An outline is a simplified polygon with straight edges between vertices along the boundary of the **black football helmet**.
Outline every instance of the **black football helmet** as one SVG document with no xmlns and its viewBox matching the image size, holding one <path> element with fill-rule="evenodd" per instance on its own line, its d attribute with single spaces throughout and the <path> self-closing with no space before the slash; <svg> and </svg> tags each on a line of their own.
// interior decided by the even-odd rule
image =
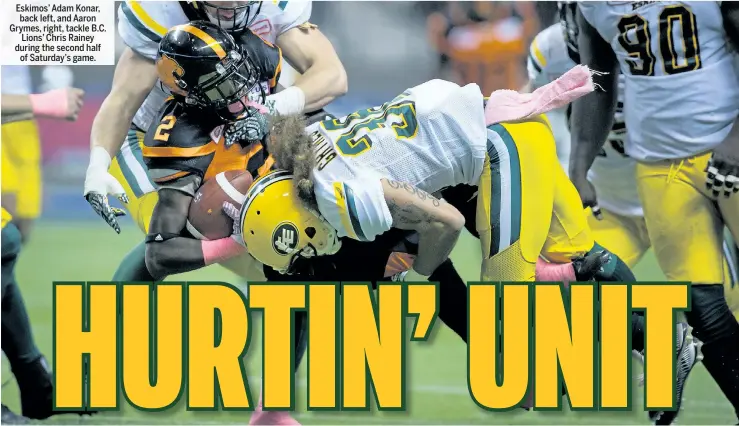
<svg viewBox="0 0 739 426">
<path fill-rule="evenodd" d="M 211 110 L 228 122 L 241 117 L 252 109 L 248 107 L 250 101 L 263 105 L 266 95 L 260 83 L 263 79 L 248 52 L 243 49 L 227 31 L 212 23 L 203 21 L 194 21 L 170 29 L 160 42 L 156 62 L 157 72 L 162 85 L 174 96 L 181 98 L 185 104 L 203 109 Z"/>
<path fill-rule="evenodd" d="M 192 11 L 201 19 L 213 23 L 226 30 L 234 33 L 238 33 L 247 29 L 254 21 L 261 11 L 262 1 L 189 1 L 188 4 Z"/>
<path fill-rule="evenodd" d="M 578 45 L 579 27 L 577 23 L 577 3 L 573 1 L 559 1 L 557 4 L 560 18 L 560 22 L 564 36 L 569 57 L 576 63 L 580 64 L 580 57 Z"/>
</svg>

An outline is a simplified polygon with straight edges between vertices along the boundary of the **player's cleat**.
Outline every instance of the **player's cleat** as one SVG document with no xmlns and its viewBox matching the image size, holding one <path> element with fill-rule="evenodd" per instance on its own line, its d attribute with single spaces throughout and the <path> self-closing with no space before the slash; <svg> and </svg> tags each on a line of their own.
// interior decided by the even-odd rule
<svg viewBox="0 0 739 426">
<path fill-rule="evenodd" d="M 390 277 L 392 282 L 404 282 L 408 273 L 408 271 L 404 271 L 395 274 Z"/>
<path fill-rule="evenodd" d="M 11 411 L 5 404 L 1 405 L 1 410 L 0 423 L 5 424 L 12 424 L 17 425 L 28 424 L 30 420 L 27 418 L 17 414 Z"/>
<path fill-rule="evenodd" d="M 602 270 L 603 266 L 611 260 L 611 254 L 605 250 L 600 251 L 596 251 L 589 253 L 584 256 L 578 257 L 572 260 L 573 268 L 574 268 L 577 281 L 584 282 L 593 280 L 596 275 Z"/>
<path fill-rule="evenodd" d="M 43 420 L 55 415 L 64 414 L 93 415 L 96 411 L 58 411 L 53 409 L 53 387 L 52 374 L 46 360 L 43 356 L 20 371 L 13 371 L 17 381 L 21 396 L 22 415 L 30 419 Z"/>
<path fill-rule="evenodd" d="M 249 420 L 249 425 L 264 425 L 287 426 L 300 426 L 299 422 L 291 417 L 290 413 L 286 411 L 263 411 L 262 395 L 260 395 L 259 402 Z"/>
<path fill-rule="evenodd" d="M 667 425 L 672 424 L 679 413 L 681 406 L 683 393 L 687 380 L 689 374 L 697 362 L 697 345 L 693 342 L 688 340 L 688 325 L 682 322 L 677 324 L 676 329 L 677 334 L 676 343 L 676 383 L 675 381 L 676 409 L 673 411 L 649 411 L 649 418 L 657 425 Z"/>
</svg>

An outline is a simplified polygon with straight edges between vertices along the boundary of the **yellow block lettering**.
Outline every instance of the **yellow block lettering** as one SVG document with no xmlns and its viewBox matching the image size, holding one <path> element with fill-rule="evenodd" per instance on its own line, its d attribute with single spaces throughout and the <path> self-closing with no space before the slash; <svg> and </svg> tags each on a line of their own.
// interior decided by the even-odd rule
<svg viewBox="0 0 739 426">
<path fill-rule="evenodd" d="M 249 285 L 249 300 L 250 308 L 263 310 L 263 408 L 293 410 L 295 401 L 294 388 L 294 366 L 295 348 L 293 340 L 294 331 L 293 310 L 306 308 L 306 285 L 297 285 L 260 283 Z"/>
<path fill-rule="evenodd" d="M 159 410 L 174 406 L 183 392 L 183 284 L 162 283 L 154 285 L 142 284 L 123 284 L 122 303 L 123 380 L 124 394 L 129 403 L 140 409 L 149 410 Z"/>
<path fill-rule="evenodd" d="M 675 368 L 675 359 L 676 315 L 678 310 L 686 310 L 688 306 L 688 300 L 689 284 L 642 284 L 636 283 L 631 286 L 632 294 L 632 308 L 645 309 L 646 319 L 645 328 L 645 408 L 650 410 L 667 409 L 673 409 L 676 404 L 674 383 L 676 375 Z"/>
<path fill-rule="evenodd" d="M 595 402 L 595 381 L 594 352 L 595 348 L 594 323 L 594 287 L 590 284 L 571 284 L 569 289 L 570 297 L 569 310 L 565 305 L 562 294 L 563 286 L 559 284 L 551 284 L 537 283 L 535 289 L 535 408 L 559 409 L 561 405 L 561 383 L 558 366 L 562 372 L 561 378 L 566 383 L 570 404 L 573 409 L 593 409 Z"/>
<path fill-rule="evenodd" d="M 600 374 L 600 407 L 607 409 L 629 409 L 631 404 L 631 379 L 630 374 L 631 349 L 629 343 L 629 333 L 631 329 L 631 317 L 629 313 L 628 286 L 621 284 L 614 284 L 602 283 L 601 288 L 601 312 L 600 321 L 601 325 Z"/>
<path fill-rule="evenodd" d="M 403 297 L 402 286 L 397 284 L 383 283 L 378 285 L 378 303 L 374 302 L 370 286 L 366 284 L 343 284 L 342 321 L 343 325 L 342 408 L 359 409 L 369 409 L 368 374 L 374 389 L 379 409 L 402 409 L 404 405 L 403 339 L 404 333 Z"/>
<path fill-rule="evenodd" d="M 80 409 L 86 407 L 97 409 L 118 409 L 117 330 L 117 287 L 115 283 L 91 283 L 87 287 L 82 283 L 54 283 L 54 369 L 56 381 L 54 386 L 56 408 Z M 89 356 L 89 400 L 83 400 L 83 361 Z"/>
<path fill-rule="evenodd" d="M 526 396 L 529 379 L 529 297 L 530 285 L 513 284 L 499 285 L 476 283 L 468 283 L 469 319 L 468 358 L 468 387 L 473 400 L 483 408 L 491 410 L 500 410 L 518 406 Z M 502 315 L 498 311 L 498 290 L 502 288 L 503 298 L 502 321 L 498 322 Z M 503 346 L 498 348 L 500 328 L 502 328 Z"/>
<path fill-rule="evenodd" d="M 223 283 L 188 283 L 188 372 L 189 376 L 187 406 L 191 409 L 216 409 L 217 400 L 220 395 L 224 409 L 249 408 L 251 403 L 246 375 L 241 359 L 245 355 L 249 341 L 249 317 L 242 293 L 233 286 Z M 220 388 L 216 388 L 216 375 Z"/>
<path fill-rule="evenodd" d="M 311 283 L 309 287 L 309 313 L 310 317 L 309 326 L 308 365 L 308 408 L 312 410 L 326 410 L 335 409 L 337 405 L 338 374 L 337 367 L 337 345 L 336 341 L 339 315 L 337 313 L 338 288 L 336 284 L 319 284 Z"/>
</svg>

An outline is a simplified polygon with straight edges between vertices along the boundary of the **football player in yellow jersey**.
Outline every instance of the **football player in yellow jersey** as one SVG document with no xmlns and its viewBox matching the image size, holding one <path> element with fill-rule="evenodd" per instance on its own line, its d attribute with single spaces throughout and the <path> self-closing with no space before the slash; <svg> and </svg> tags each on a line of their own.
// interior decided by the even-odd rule
<svg viewBox="0 0 739 426">
<path fill-rule="evenodd" d="M 588 198 L 587 173 L 606 138 L 616 102 L 616 75 L 624 75 L 625 121 L 628 134 L 625 152 L 637 161 L 636 180 L 650 239 L 661 268 L 669 280 L 692 282 L 691 295 L 692 310 L 685 314 L 694 336 L 702 342 L 703 364 L 739 414 L 739 324 L 727 302 L 722 251 L 723 227 L 727 225 L 735 240 L 739 235 L 739 179 L 739 73 L 735 66 L 735 47 L 739 42 L 739 2 L 658 2 L 578 2 L 578 45 L 583 63 L 603 73 L 595 77 L 595 82 L 605 89 L 575 102 L 572 115 L 573 126 L 571 176 L 584 198 Z"/>
<path fill-rule="evenodd" d="M 41 192 L 41 162 L 39 133 L 36 122 L 30 116 L 22 117 L 17 115 L 12 122 L 8 121 L 8 111 L 3 111 L 5 116 L 2 127 L 2 203 L 13 215 L 15 224 L 20 230 L 23 240 L 27 240 L 30 233 L 32 222 L 40 215 L 42 193 Z M 2 93 L 7 96 L 24 98 L 31 93 L 30 71 L 28 66 L 2 66 Z M 45 109 L 64 108 L 62 104 L 55 105 L 47 100 L 40 102 L 37 94 L 25 99 L 36 101 L 36 109 Z"/>
<path fill-rule="evenodd" d="M 3 207 L 0 212 L 2 264 L 1 269 L 2 297 L 2 349 L 8 360 L 19 387 L 23 417 L 14 414 L 3 404 L 1 422 L 12 424 L 26 423 L 28 419 L 45 419 L 53 415 L 73 412 L 56 412 L 53 408 L 53 382 L 48 363 L 34 343 L 30 322 L 21 293 L 15 277 L 15 265 L 21 250 L 21 233 L 12 222 L 13 216 Z M 3 123 L 27 120 L 37 117 L 58 118 L 75 120 L 82 104 L 83 91 L 77 89 L 58 89 L 39 95 L 15 95 L 3 94 L 0 108 Z M 91 412 L 80 412 L 77 414 L 91 414 Z"/>
</svg>

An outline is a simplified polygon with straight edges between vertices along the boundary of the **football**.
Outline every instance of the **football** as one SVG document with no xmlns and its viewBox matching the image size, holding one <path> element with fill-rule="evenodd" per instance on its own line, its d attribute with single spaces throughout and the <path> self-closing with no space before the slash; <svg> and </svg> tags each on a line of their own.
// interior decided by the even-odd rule
<svg viewBox="0 0 739 426">
<path fill-rule="evenodd" d="M 240 209 L 244 201 L 246 192 L 253 182 L 251 174 L 245 171 L 234 170 L 219 173 L 214 177 L 205 181 L 198 190 L 190 205 L 186 228 L 195 238 L 203 240 L 211 240 L 229 237 L 232 233 L 233 225 L 232 219 L 224 213 L 222 207 L 224 202 L 228 201 Z"/>
</svg>

